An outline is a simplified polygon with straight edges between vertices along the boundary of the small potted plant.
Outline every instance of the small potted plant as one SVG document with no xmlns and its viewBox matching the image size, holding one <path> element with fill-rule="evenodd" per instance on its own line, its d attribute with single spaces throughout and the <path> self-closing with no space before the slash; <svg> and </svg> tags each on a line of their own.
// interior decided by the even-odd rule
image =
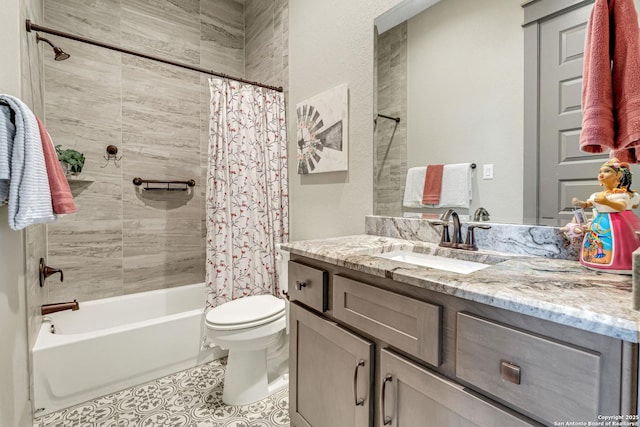
<svg viewBox="0 0 640 427">
<path fill-rule="evenodd" d="M 62 149 L 60 144 L 55 147 L 58 159 L 61 163 L 66 174 L 76 175 L 80 173 L 84 165 L 85 160 L 85 156 L 81 153 L 73 149 Z"/>
</svg>

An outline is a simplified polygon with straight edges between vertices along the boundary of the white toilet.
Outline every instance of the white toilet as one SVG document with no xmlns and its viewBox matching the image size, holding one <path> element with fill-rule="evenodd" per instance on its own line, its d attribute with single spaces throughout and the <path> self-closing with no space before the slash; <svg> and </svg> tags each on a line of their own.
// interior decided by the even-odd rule
<svg viewBox="0 0 640 427">
<path fill-rule="evenodd" d="M 285 301 L 272 295 L 258 295 L 240 298 L 223 304 L 208 311 L 205 318 L 208 336 L 216 345 L 229 350 L 223 390 L 223 401 L 229 405 L 244 405 L 263 399 L 288 385 L 288 373 L 285 366 L 284 372 L 274 372 L 267 364 L 267 353 L 275 348 L 282 348 L 287 339 L 285 331 L 287 324 Z M 280 280 L 281 284 L 286 280 L 286 274 L 281 274 Z M 286 272 L 286 261 L 282 263 Z M 285 357 L 289 356 L 284 349 Z"/>
</svg>

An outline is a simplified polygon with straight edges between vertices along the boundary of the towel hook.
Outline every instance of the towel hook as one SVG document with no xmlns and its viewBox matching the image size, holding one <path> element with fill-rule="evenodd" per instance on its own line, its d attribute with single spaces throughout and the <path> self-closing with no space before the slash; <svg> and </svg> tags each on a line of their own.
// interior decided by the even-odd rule
<svg viewBox="0 0 640 427">
<path fill-rule="evenodd" d="M 104 165 L 100 168 L 105 168 L 109 163 L 112 159 L 114 164 L 118 169 L 120 167 L 118 163 L 122 158 L 122 156 L 118 157 L 117 156 L 118 151 L 118 147 L 114 145 L 108 145 L 106 148 L 107 156 L 103 156 L 103 157 L 106 161 Z"/>
</svg>

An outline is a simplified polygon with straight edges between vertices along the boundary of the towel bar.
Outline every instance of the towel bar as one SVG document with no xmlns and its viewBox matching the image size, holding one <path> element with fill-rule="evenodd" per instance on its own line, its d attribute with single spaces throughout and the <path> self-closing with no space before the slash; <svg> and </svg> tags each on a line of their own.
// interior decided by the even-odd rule
<svg viewBox="0 0 640 427">
<path fill-rule="evenodd" d="M 196 184 L 194 179 L 179 181 L 157 180 L 143 179 L 139 177 L 136 177 L 132 179 L 134 185 L 139 186 L 144 183 L 147 185 L 142 189 L 149 191 L 153 190 L 176 191 L 184 191 L 188 190 L 188 187 L 192 187 Z M 166 186 L 158 187 L 150 187 L 149 184 L 166 184 Z M 170 185 L 184 185 L 184 187 L 175 188 Z"/>
</svg>

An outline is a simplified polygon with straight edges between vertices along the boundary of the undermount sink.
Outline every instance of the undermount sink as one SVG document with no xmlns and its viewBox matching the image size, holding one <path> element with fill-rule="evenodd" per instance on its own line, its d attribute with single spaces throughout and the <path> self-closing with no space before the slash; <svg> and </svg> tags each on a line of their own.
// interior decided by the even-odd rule
<svg viewBox="0 0 640 427">
<path fill-rule="evenodd" d="M 401 251 L 396 251 L 388 252 L 376 255 L 378 257 L 384 258 L 392 260 L 431 268 L 462 274 L 468 274 L 489 267 L 490 265 L 473 261 L 461 260 L 453 258 L 448 258 L 439 256 L 399 250 Z"/>
</svg>

